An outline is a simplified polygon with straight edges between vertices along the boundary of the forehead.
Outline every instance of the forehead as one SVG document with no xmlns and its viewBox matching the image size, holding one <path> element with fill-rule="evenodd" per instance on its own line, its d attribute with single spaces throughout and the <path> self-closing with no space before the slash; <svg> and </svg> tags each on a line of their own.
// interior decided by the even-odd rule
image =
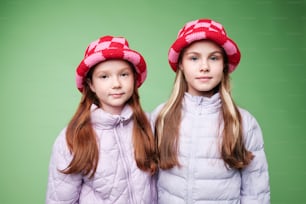
<svg viewBox="0 0 306 204">
<path fill-rule="evenodd" d="M 222 52 L 222 48 L 217 44 L 214 42 L 210 40 L 203 40 L 199 41 L 196 41 L 191 44 L 187 47 L 185 48 L 184 53 L 193 52 L 193 51 L 202 52 L 213 52 L 218 51 Z"/>
<path fill-rule="evenodd" d="M 111 71 L 109 72 L 115 71 L 128 70 L 132 70 L 132 66 L 127 61 L 119 59 L 111 59 L 109 60 L 108 60 L 101 62 L 95 66 L 95 68 L 94 72 L 101 71 Z"/>
</svg>

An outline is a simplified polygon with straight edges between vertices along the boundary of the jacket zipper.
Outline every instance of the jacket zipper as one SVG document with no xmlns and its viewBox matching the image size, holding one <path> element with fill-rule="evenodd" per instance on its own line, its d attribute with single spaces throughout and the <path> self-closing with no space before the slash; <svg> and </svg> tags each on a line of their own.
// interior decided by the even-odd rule
<svg viewBox="0 0 306 204">
<path fill-rule="evenodd" d="M 114 132 L 117 144 L 118 144 L 119 148 L 120 157 L 121 157 L 127 180 L 128 187 L 128 191 L 131 202 L 131 203 L 136 204 L 134 196 L 132 189 L 131 182 L 130 183 L 131 175 L 130 168 L 128 168 L 128 167 L 125 155 L 123 152 L 123 148 L 121 143 L 121 139 L 120 141 L 117 130 L 117 126 L 114 130 Z M 120 118 L 120 127 L 123 128 L 123 120 L 124 119 Z"/>
</svg>

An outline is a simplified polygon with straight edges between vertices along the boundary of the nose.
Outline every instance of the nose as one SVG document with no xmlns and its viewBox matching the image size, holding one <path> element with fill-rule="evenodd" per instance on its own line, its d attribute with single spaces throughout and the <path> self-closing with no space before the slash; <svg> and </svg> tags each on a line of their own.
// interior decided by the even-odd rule
<svg viewBox="0 0 306 204">
<path fill-rule="evenodd" d="M 113 88 L 120 88 L 121 87 L 121 83 L 119 78 L 118 77 L 114 77 L 113 80 Z"/>
<path fill-rule="evenodd" d="M 202 62 L 200 66 L 200 71 L 203 72 L 201 71 L 205 72 L 209 71 L 209 65 L 207 61 L 208 60 L 203 59 L 205 60 L 202 60 Z"/>
</svg>

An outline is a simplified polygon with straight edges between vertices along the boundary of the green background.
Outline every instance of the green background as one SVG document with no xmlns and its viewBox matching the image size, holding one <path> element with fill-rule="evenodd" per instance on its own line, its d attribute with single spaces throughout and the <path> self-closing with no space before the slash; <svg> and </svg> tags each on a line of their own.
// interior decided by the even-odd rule
<svg viewBox="0 0 306 204">
<path fill-rule="evenodd" d="M 266 153 L 268 157 L 271 188 L 271 200 L 273 204 L 297 204 L 306 203 L 306 161 L 305 156 L 306 136 L 305 132 L 306 124 L 306 86 L 305 69 L 306 45 L 305 41 L 306 33 L 306 2 L 301 0 L 261 0 L 253 1 L 239 0 L 235 1 L 221 0 L 157 0 L 117 1 L 89 0 L 85 1 L 67 0 L 2 0 L 0 4 L 0 54 L 1 64 L 0 75 L 1 113 L 0 134 L 0 204 L 33 204 L 44 203 L 47 183 L 48 167 L 52 144 L 61 129 L 67 124 L 80 100 L 80 95 L 75 86 L 74 75 L 75 69 L 81 60 L 88 44 L 102 35 L 106 34 L 125 36 L 130 43 L 130 47 L 142 53 L 148 63 L 148 78 L 140 90 L 142 104 L 145 110 L 150 112 L 159 104 L 167 99 L 171 90 L 174 76 L 167 62 L 167 51 L 176 37 L 178 30 L 188 21 L 204 17 L 208 17 L 220 22 L 224 25 L 229 36 L 236 41 L 242 51 L 242 60 L 237 70 L 232 74 L 233 94 L 237 104 L 251 112 L 257 119 L 263 129 Z"/>
</svg>

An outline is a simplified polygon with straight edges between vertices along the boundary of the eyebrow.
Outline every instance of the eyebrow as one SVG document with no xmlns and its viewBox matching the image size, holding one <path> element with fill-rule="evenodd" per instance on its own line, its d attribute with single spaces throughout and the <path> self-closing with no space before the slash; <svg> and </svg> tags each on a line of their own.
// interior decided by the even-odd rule
<svg viewBox="0 0 306 204">
<path fill-rule="evenodd" d="M 112 72 L 112 70 L 107 70 L 101 69 L 103 70 L 98 70 L 97 69 L 96 74 L 107 74 Z M 119 72 L 130 71 L 130 67 L 128 66 L 124 66 L 122 67 L 117 70 Z M 133 72 L 133 68 L 131 68 L 131 72 Z"/>
<path fill-rule="evenodd" d="M 122 70 L 126 70 L 124 69 L 132 70 L 133 68 L 129 66 L 125 66 L 120 69 Z"/>
<path fill-rule="evenodd" d="M 216 50 L 218 51 L 214 51 L 209 53 L 210 55 L 213 54 L 221 54 L 222 56 L 222 51 Z M 187 54 L 189 55 L 190 54 L 202 54 L 200 52 L 192 51 L 184 53 Z"/>
<path fill-rule="evenodd" d="M 133 67 L 126 66 L 121 68 L 117 71 L 119 72 L 122 72 L 129 71 L 133 73 Z"/>
<path fill-rule="evenodd" d="M 130 70 L 134 69 L 129 67 L 129 66 L 123 66 L 119 68 L 118 71 L 120 72 L 128 70 L 132 69 Z M 110 70 L 100 70 L 104 72 L 108 72 Z M 112 71 L 111 69 L 110 71 Z"/>
</svg>

